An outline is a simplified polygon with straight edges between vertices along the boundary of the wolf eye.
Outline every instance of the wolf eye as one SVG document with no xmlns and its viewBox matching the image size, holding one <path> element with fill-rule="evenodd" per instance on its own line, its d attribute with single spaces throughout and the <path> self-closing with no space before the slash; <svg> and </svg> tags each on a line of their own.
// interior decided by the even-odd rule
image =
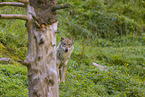
<svg viewBox="0 0 145 97">
<path fill-rule="evenodd" d="M 67 45 L 65 43 L 62 45 Z"/>
</svg>

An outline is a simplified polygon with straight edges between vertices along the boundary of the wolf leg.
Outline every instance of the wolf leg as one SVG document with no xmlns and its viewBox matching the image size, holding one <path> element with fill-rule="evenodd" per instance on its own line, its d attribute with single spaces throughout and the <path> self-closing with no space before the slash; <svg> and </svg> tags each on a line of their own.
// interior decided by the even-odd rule
<svg viewBox="0 0 145 97">
<path fill-rule="evenodd" d="M 59 65 L 58 64 L 57 68 L 58 80 L 58 82 L 60 82 L 60 78 L 59 71 L 60 73 L 59 69 Z"/>
<path fill-rule="evenodd" d="M 60 77 L 61 75 L 60 79 L 61 83 L 63 79 L 63 75 L 64 69 L 63 71 L 64 66 L 62 66 L 60 72 Z"/>
<path fill-rule="evenodd" d="M 67 65 L 64 65 L 63 70 L 63 75 L 62 80 L 64 84 L 65 82 L 65 78 L 67 67 Z"/>
</svg>

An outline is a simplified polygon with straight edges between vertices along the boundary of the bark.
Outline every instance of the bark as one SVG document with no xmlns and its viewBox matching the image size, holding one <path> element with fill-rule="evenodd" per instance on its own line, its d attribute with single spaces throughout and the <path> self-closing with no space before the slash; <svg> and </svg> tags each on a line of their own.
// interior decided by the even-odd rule
<svg viewBox="0 0 145 97">
<path fill-rule="evenodd" d="M 17 3 L 9 2 L 2 2 L 1 4 L 0 2 L 0 6 L 14 6 L 25 7 L 25 4 L 21 3 Z"/>
<path fill-rule="evenodd" d="M 25 15 L 12 14 L 6 15 L 8 14 L 0 14 L 0 19 L 18 19 L 25 20 L 29 20 L 29 16 Z"/>
<path fill-rule="evenodd" d="M 35 27 L 31 27 L 33 28 L 29 30 L 29 34 L 28 36 L 30 41 L 29 42 L 29 50 L 28 55 L 26 60 L 30 63 L 27 67 L 28 67 L 28 71 L 29 87 L 29 97 L 57 97 L 59 96 L 58 91 L 58 81 L 56 67 L 56 40 L 55 31 L 57 28 L 57 22 L 50 25 L 45 26 L 43 31 L 37 29 L 36 31 Z"/>
<path fill-rule="evenodd" d="M 57 22 L 53 23 L 54 24 L 48 25 L 40 24 L 40 28 L 37 28 L 36 24 L 32 21 L 38 22 L 34 20 L 30 13 L 31 20 L 27 22 L 28 33 L 29 45 L 28 54 L 26 60 L 28 63 L 29 61 L 29 65 L 27 65 L 28 69 L 28 77 L 29 81 L 28 83 L 29 93 L 29 97 L 58 97 L 59 95 L 59 90 L 57 74 L 56 67 L 56 37 L 55 33 L 57 30 Z M 33 8 L 34 7 L 28 6 L 28 7 L 28 12 L 34 14 L 35 16 L 35 12 Z"/>
</svg>

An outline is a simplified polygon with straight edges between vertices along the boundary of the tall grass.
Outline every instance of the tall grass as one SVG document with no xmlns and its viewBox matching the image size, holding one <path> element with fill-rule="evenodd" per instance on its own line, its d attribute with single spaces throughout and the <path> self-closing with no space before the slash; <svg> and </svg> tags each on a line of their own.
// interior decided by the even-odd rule
<svg viewBox="0 0 145 97">
<path fill-rule="evenodd" d="M 66 84 L 60 83 L 60 97 L 97 97 L 102 96 L 106 97 L 110 96 L 115 97 L 144 97 L 145 93 L 145 67 L 145 33 L 144 35 L 145 28 L 144 19 L 145 11 L 144 13 L 145 5 L 144 7 L 145 1 L 143 0 L 76 0 L 58 0 L 58 4 L 65 3 L 69 3 L 72 5 L 71 8 L 58 11 L 58 20 L 59 22 L 58 29 L 61 33 L 57 35 L 57 44 L 59 43 L 61 35 L 70 38 L 75 37 L 74 47 L 75 47 L 72 55 L 67 67 L 66 80 Z M 0 80 L 0 95 L 3 97 L 22 96 L 27 97 L 28 94 L 27 73 L 26 67 L 21 66 L 14 60 L 21 59 L 25 59 L 27 52 L 28 41 L 27 38 L 27 31 L 25 27 L 25 21 L 15 20 L 0 20 L 0 57 L 10 57 L 13 62 L 8 65 L 4 64 L 0 64 L 0 71 L 1 75 Z M 22 8 L 10 7 L 0 7 L 0 13 L 6 14 L 10 13 L 25 14 L 26 10 Z M 94 62 L 101 65 L 106 66 L 107 71 L 102 71 L 98 68 L 92 65 L 92 62 Z"/>
</svg>

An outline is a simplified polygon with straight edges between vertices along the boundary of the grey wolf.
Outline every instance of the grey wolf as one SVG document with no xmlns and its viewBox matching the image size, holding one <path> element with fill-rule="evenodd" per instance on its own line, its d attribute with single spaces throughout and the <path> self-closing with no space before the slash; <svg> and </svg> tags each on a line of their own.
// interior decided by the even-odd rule
<svg viewBox="0 0 145 97">
<path fill-rule="evenodd" d="M 57 49 L 57 53 L 56 51 L 57 55 L 57 60 L 56 65 L 57 63 L 57 69 L 58 77 L 59 81 L 65 83 L 65 78 L 67 67 L 68 62 L 70 57 L 72 53 L 74 48 L 73 44 L 74 40 L 73 39 L 69 39 L 64 37 L 61 37 L 61 42 L 58 44 Z"/>
</svg>

